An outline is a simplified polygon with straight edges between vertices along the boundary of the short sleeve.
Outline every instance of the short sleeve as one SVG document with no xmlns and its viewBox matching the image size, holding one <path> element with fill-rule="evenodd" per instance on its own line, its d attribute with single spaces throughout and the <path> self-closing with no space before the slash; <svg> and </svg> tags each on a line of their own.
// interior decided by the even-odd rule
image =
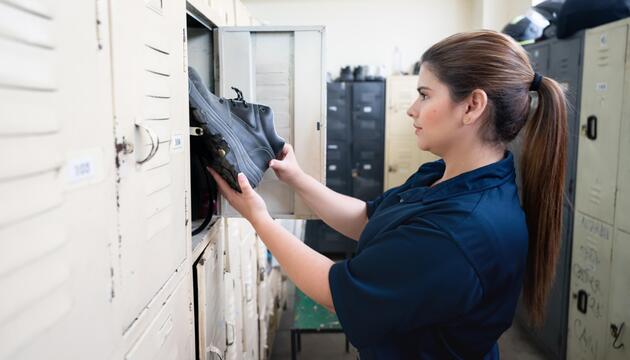
<svg viewBox="0 0 630 360">
<path fill-rule="evenodd" d="M 375 199 L 366 201 L 366 210 L 367 218 L 370 218 L 376 209 L 386 197 L 390 195 L 396 191 L 400 187 L 396 187 L 388 190 L 376 198 Z"/>
<path fill-rule="evenodd" d="M 376 344 L 389 338 L 398 338 L 398 334 L 423 327 L 448 321 L 465 313 L 481 300 L 483 291 L 476 273 L 455 242 L 444 232 L 427 223 L 417 221 L 377 235 L 355 258 L 334 264 L 329 273 L 329 281 L 335 310 L 342 326 L 350 341 L 359 348 Z"/>
</svg>

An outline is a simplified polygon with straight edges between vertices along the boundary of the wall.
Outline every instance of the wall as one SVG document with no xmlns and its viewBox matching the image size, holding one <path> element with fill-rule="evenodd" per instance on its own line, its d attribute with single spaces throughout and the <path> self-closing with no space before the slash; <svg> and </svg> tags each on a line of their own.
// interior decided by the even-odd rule
<svg viewBox="0 0 630 360">
<path fill-rule="evenodd" d="M 502 0 L 472 0 L 472 6 L 474 10 L 474 28 L 484 28 L 499 31 L 516 16 L 525 13 L 528 8 L 532 6 L 532 0 L 512 0 L 508 1 Z"/>
<path fill-rule="evenodd" d="M 394 48 L 398 46 L 400 50 L 403 69 L 410 70 L 413 64 L 430 45 L 453 33 L 474 29 L 473 0 L 443 0 L 438 2 L 426 0 L 392 0 L 387 2 L 372 0 L 242 0 L 253 16 L 264 23 L 271 25 L 325 25 L 327 33 L 327 69 L 336 78 L 341 66 L 362 64 L 367 65 L 386 65 L 388 75 L 392 65 Z"/>
</svg>

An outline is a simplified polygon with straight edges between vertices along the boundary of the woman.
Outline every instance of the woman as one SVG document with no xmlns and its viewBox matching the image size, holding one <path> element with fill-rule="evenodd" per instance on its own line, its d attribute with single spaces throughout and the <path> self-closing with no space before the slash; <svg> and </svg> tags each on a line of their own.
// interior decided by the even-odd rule
<svg viewBox="0 0 630 360">
<path fill-rule="evenodd" d="M 541 322 L 546 297 L 553 279 L 560 238 L 566 138 L 566 108 L 563 91 L 554 80 L 535 74 L 523 49 L 507 37 L 495 32 L 481 31 L 454 35 L 434 45 L 422 57 L 418 85 L 419 96 L 409 109 L 419 148 L 437 154 L 442 160 L 425 164 L 402 185 L 367 203 L 332 191 L 302 172 L 289 145 L 285 147 L 282 160 L 272 160 L 270 165 L 281 180 L 290 185 L 325 222 L 348 237 L 359 240 L 356 257 L 336 264 L 309 248 L 274 222 L 267 212 L 264 201 L 251 188 L 243 175 L 238 175 L 243 194 L 235 193 L 217 174 L 213 174 L 227 200 L 251 223 L 297 287 L 317 302 L 336 312 L 349 339 L 359 350 L 361 359 L 498 359 L 497 339 L 511 325 L 519 294 L 524 286 L 524 299 L 534 324 Z M 522 208 L 519 201 L 512 154 L 505 149 L 523 127 L 524 133 L 520 168 L 522 176 Z"/>
</svg>

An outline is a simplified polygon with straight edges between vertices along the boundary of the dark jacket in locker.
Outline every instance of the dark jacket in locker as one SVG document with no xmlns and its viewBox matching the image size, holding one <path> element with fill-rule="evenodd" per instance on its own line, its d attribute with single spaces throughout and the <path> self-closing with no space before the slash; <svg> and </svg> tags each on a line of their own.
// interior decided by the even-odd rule
<svg viewBox="0 0 630 360">
<path fill-rule="evenodd" d="M 336 312 L 349 340 L 359 349 L 361 360 L 380 359 L 499 359 L 497 340 L 511 325 L 522 284 L 528 245 L 525 216 L 519 202 L 512 154 L 507 151 L 503 160 L 460 175 L 431 187 L 443 174 L 446 166 L 442 160 L 425 164 L 401 186 L 390 190 L 367 204 L 368 223 L 360 237 L 356 257 L 333 265 L 328 276 Z"/>
</svg>

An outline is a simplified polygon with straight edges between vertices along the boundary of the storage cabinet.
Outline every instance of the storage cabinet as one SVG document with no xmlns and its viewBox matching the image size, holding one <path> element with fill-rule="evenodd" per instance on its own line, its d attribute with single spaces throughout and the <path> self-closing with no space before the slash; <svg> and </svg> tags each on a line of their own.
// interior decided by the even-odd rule
<svg viewBox="0 0 630 360">
<path fill-rule="evenodd" d="M 207 235 L 211 240 L 197 261 L 195 267 L 196 298 L 197 334 L 197 352 L 199 360 L 211 360 L 217 358 L 224 358 L 227 345 L 227 329 L 225 315 L 226 301 L 224 271 L 225 267 L 224 254 L 226 236 L 225 231 L 225 220 L 220 220 L 210 231 Z"/>
<path fill-rule="evenodd" d="M 153 298 L 186 259 L 190 246 L 188 218 L 189 201 L 187 193 L 189 177 L 176 175 L 188 173 L 188 154 L 185 150 L 188 145 L 187 88 L 184 55 L 185 8 L 183 2 L 161 1 L 135 2 L 111 0 L 112 65 L 115 130 L 117 149 L 117 197 L 119 240 L 115 249 L 120 268 L 118 292 L 125 304 L 122 308 L 125 330 L 130 329 Z"/>
<path fill-rule="evenodd" d="M 110 58 L 107 33 L 109 29 L 106 8 L 97 2 L 13 1 L 0 2 L 0 135 L 0 149 L 2 156 L 0 171 L 0 196 L 3 204 L 0 217 L 0 359 L 24 359 L 47 358 L 78 359 L 84 358 L 105 359 L 117 345 L 113 301 L 117 288 L 110 274 L 112 263 L 110 250 L 116 240 L 114 158 L 111 112 Z M 94 347 L 103 351 L 95 354 Z M 96 28 L 97 19 L 103 22 Z M 75 17 L 78 12 L 85 16 Z"/>
<path fill-rule="evenodd" d="M 629 21 L 624 20 L 588 30 L 585 39 L 584 74 L 582 87 L 575 215 L 572 264 L 571 269 L 571 292 L 568 325 L 569 329 L 567 359 L 625 359 L 629 355 L 623 344 L 628 342 L 626 327 L 629 320 L 627 303 L 630 293 L 627 280 L 629 252 L 627 229 L 630 218 L 626 217 L 628 180 L 626 176 L 628 155 L 623 152 L 627 147 L 630 118 L 626 116 L 630 107 L 627 94 L 630 89 L 630 58 L 627 54 Z"/>
<path fill-rule="evenodd" d="M 256 235 L 242 224 L 234 225 L 229 244 L 229 261 L 225 261 L 226 220 L 218 217 L 191 248 L 191 200 L 187 82 L 187 64 L 206 69 L 205 78 L 212 87 L 218 69 L 212 31 L 219 12 L 224 19 L 222 25 L 246 21 L 250 17 L 242 3 L 230 0 L 148 1 L 103 0 L 62 2 L 8 0 L 0 3 L 0 149 L 6 155 L 0 173 L 0 194 L 6 206 L 0 212 L 0 286 L 5 296 L 0 297 L 0 359 L 58 358 L 63 359 L 190 359 L 212 354 L 213 345 L 233 359 L 257 358 L 259 349 Z M 291 32 L 291 55 L 302 66 L 320 65 L 319 82 L 323 83 L 322 28 L 311 34 Z M 310 134 L 294 133 L 292 125 L 285 127 L 295 141 L 305 137 L 304 148 L 308 148 L 324 103 L 322 96 L 318 102 L 305 105 L 291 104 L 290 122 L 294 118 L 311 118 Z M 292 90 L 310 96 L 311 78 L 303 79 L 301 73 L 314 74 L 300 69 L 297 77 L 291 72 Z M 186 10 L 192 18 L 210 26 L 206 29 L 187 26 Z M 324 139 L 315 138 L 322 151 L 302 153 L 323 160 Z M 204 331 L 195 345 L 194 319 Z M 200 291 L 193 297 L 193 283 Z M 320 131 L 326 124 L 319 119 Z"/>
<path fill-rule="evenodd" d="M 384 113 L 385 103 L 385 83 L 381 81 L 374 82 L 332 82 L 327 84 L 327 126 L 326 185 L 333 190 L 363 200 L 371 200 L 383 193 L 383 169 L 385 117 Z M 347 238 L 321 221 L 307 221 L 305 242 L 314 249 L 327 254 L 344 254 L 349 257 L 356 247 L 356 241 Z"/>
</svg>

